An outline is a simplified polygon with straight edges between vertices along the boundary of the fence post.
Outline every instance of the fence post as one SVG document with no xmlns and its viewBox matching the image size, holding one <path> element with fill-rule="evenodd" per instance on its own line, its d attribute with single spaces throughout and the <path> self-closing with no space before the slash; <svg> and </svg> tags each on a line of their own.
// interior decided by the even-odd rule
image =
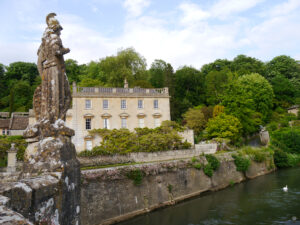
<svg viewBox="0 0 300 225">
<path fill-rule="evenodd" d="M 12 142 L 11 147 L 8 151 L 7 149 L 8 157 L 7 172 L 15 172 L 16 170 L 16 166 L 17 160 L 16 155 L 18 150 L 17 149 L 15 146 L 15 143 L 13 143 Z"/>
</svg>

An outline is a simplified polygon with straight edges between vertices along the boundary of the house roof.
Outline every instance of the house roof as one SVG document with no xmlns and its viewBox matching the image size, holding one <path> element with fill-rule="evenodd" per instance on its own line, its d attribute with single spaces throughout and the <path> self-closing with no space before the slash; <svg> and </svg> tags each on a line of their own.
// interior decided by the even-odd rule
<svg viewBox="0 0 300 225">
<path fill-rule="evenodd" d="M 10 130 L 25 130 L 27 128 L 29 121 L 29 117 L 27 116 L 20 116 L 16 115 L 11 118 L 12 120 L 10 126 Z"/>
<path fill-rule="evenodd" d="M 299 108 L 299 105 L 294 105 L 290 107 L 289 106 L 288 110 L 295 109 Z"/>
<path fill-rule="evenodd" d="M 10 120 L 11 119 L 0 119 L 0 128 L 7 128 L 8 129 L 9 128 Z"/>
</svg>

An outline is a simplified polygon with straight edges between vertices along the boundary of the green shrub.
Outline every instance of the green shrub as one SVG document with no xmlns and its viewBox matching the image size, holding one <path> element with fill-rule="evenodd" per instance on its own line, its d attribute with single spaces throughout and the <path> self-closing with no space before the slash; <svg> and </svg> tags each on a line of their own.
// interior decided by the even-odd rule
<svg viewBox="0 0 300 225">
<path fill-rule="evenodd" d="M 192 145 L 192 144 L 188 142 L 185 140 L 181 145 L 181 149 L 190 149 Z"/>
<path fill-rule="evenodd" d="M 251 161 L 247 158 L 243 156 L 240 154 L 232 154 L 233 159 L 234 157 L 234 162 L 236 166 L 237 171 L 246 172 L 248 169 L 251 163 Z"/>
<path fill-rule="evenodd" d="M 274 159 L 275 165 L 279 168 L 281 168 L 290 167 L 289 163 L 288 154 L 286 152 L 279 150 L 275 150 L 274 155 Z"/>
<path fill-rule="evenodd" d="M 266 161 L 267 157 L 270 153 L 268 152 L 267 148 L 253 148 L 249 146 L 242 148 L 242 152 L 243 152 L 248 155 L 252 157 L 253 160 L 260 163 L 264 161 Z"/>
<path fill-rule="evenodd" d="M 12 143 L 15 143 L 15 147 L 18 149 L 17 156 L 17 160 L 19 161 L 23 161 L 24 159 L 24 153 L 27 146 L 27 144 L 25 140 L 22 136 L 0 136 L 0 167 L 5 167 L 7 163 L 7 153 L 6 151 L 10 149 Z"/>
<path fill-rule="evenodd" d="M 199 162 L 199 159 L 198 158 L 194 156 L 194 157 L 191 158 L 191 161 L 192 163 Z"/>
<path fill-rule="evenodd" d="M 282 150 L 286 152 L 293 153 L 300 153 L 300 127 L 294 127 L 290 128 L 283 128 L 277 131 L 275 131 L 272 133 L 271 134 L 271 142 L 273 146 L 277 147 Z"/>
<path fill-rule="evenodd" d="M 144 175 L 144 173 L 139 169 L 135 169 L 130 171 L 125 175 L 130 179 L 133 180 L 134 184 L 137 185 L 141 185 Z"/>
<path fill-rule="evenodd" d="M 168 184 L 167 189 L 168 187 L 168 192 L 171 193 L 172 193 L 173 187 L 171 184 Z"/>
<path fill-rule="evenodd" d="M 7 165 L 7 157 L 2 157 L 4 158 L 0 159 L 0 169 L 2 167 L 6 167 Z"/>
<path fill-rule="evenodd" d="M 258 151 L 257 150 L 254 154 L 254 159 L 253 157 L 254 161 L 255 161 L 260 163 L 265 161 L 267 158 L 265 153 Z"/>
<path fill-rule="evenodd" d="M 300 155 L 298 154 L 289 154 L 288 152 L 288 164 L 292 167 L 299 166 L 300 164 Z"/>
<path fill-rule="evenodd" d="M 175 122 L 168 121 L 162 124 L 162 126 L 154 129 L 146 128 L 136 128 L 134 132 L 130 132 L 129 130 L 125 129 L 115 129 L 111 130 L 105 129 L 95 129 L 89 132 L 92 135 L 98 135 L 102 137 L 102 141 L 100 145 L 96 147 L 91 151 L 84 151 L 78 155 L 87 157 L 99 155 L 125 154 L 133 152 L 150 152 L 165 151 L 179 149 L 187 149 L 191 147 L 191 144 L 187 142 L 182 142 L 182 137 L 178 133 L 178 131 L 181 131 L 181 127 Z"/>
<path fill-rule="evenodd" d="M 196 169 L 200 170 L 202 167 L 203 166 L 199 163 L 195 163 L 197 164 L 193 164 L 193 167 Z"/>
<path fill-rule="evenodd" d="M 271 122 L 271 123 L 266 126 L 268 127 L 266 127 L 269 132 L 274 131 L 278 128 L 278 124 L 275 122 Z"/>
<path fill-rule="evenodd" d="M 203 170 L 205 174 L 209 177 L 212 177 L 213 175 L 213 169 L 211 165 L 209 164 L 208 164 L 204 166 Z"/>
<path fill-rule="evenodd" d="M 209 154 L 210 155 L 205 155 L 206 159 L 211 166 L 214 171 L 215 171 L 219 168 L 220 164 L 220 163 L 216 156 Z"/>
<path fill-rule="evenodd" d="M 210 139 L 217 138 L 223 138 L 231 140 L 233 142 L 237 141 L 240 138 L 241 132 L 242 127 L 240 122 L 236 117 L 223 113 L 213 118 L 209 119 L 207 126 L 205 130 L 205 134 L 206 138 Z"/>
<path fill-rule="evenodd" d="M 274 155 L 274 160 L 275 164 L 278 168 L 282 168 L 293 167 L 300 165 L 300 155 L 298 154 L 293 154 L 285 152 L 281 150 L 275 150 Z"/>
</svg>

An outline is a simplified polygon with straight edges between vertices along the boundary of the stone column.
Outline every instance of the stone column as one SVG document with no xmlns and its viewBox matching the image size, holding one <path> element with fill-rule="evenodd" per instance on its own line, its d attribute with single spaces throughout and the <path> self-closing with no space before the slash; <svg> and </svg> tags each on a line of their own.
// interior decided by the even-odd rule
<svg viewBox="0 0 300 225">
<path fill-rule="evenodd" d="M 18 149 L 17 151 L 17 147 L 16 149 L 14 142 L 13 144 L 12 142 L 11 147 L 7 152 L 8 154 L 8 159 L 7 172 L 15 172 L 16 170 L 16 166 L 17 160 L 16 156 Z"/>
</svg>

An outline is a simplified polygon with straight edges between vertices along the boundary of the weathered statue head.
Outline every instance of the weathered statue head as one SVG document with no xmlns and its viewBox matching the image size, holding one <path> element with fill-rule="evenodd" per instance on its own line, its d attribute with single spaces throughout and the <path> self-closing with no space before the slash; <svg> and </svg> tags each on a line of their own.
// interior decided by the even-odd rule
<svg viewBox="0 0 300 225">
<path fill-rule="evenodd" d="M 52 32 L 57 33 L 55 32 L 60 32 L 63 28 L 60 26 L 59 21 L 55 18 L 56 14 L 54 13 L 49 13 L 46 18 L 46 22 L 48 26 L 48 27 Z"/>
</svg>

